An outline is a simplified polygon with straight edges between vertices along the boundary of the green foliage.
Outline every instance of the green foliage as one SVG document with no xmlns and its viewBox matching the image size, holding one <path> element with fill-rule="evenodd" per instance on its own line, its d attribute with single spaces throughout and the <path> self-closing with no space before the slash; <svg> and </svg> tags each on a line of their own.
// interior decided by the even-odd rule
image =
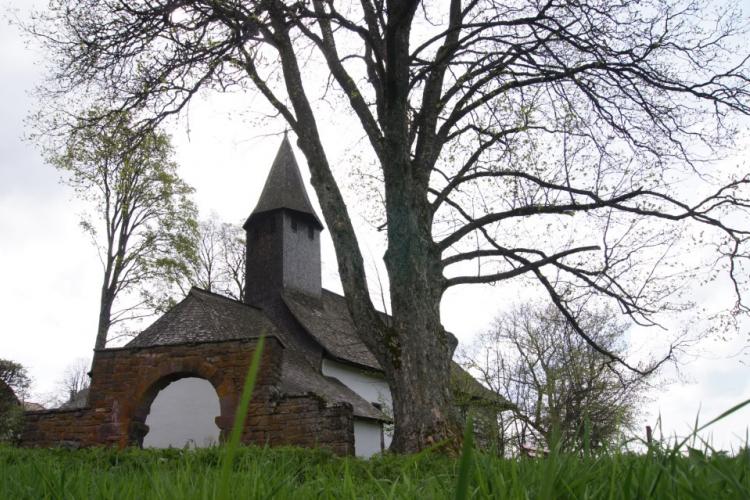
<svg viewBox="0 0 750 500">
<path fill-rule="evenodd" d="M 19 399 L 23 399 L 31 385 L 31 380 L 25 367 L 18 363 L 10 360 L 0 359 L 0 380 L 10 388 Z"/>
<path fill-rule="evenodd" d="M 466 421 L 463 442 L 462 451 L 459 459 L 458 468 L 458 476 L 456 481 L 455 500 L 461 500 L 467 498 L 471 472 L 474 458 L 473 427 L 473 421 L 470 415 Z"/>
<path fill-rule="evenodd" d="M 17 441 L 21 431 L 23 423 L 23 409 L 20 404 L 0 398 L 0 426 L 0 443 L 4 442 L 8 442 L 12 443 Z"/>
<path fill-rule="evenodd" d="M 99 110 L 92 110 L 66 135 L 64 143 L 51 148 L 47 155 L 48 162 L 63 172 L 65 182 L 73 188 L 77 197 L 88 203 L 91 210 L 81 221 L 81 226 L 97 247 L 103 268 L 103 281 L 97 347 L 103 347 L 109 328 L 118 323 L 134 319 L 151 310 L 162 308 L 172 297 L 172 277 L 177 269 L 185 268 L 195 256 L 197 235 L 196 208 L 191 198 L 193 189 L 178 176 L 169 136 L 156 130 L 137 130 L 128 114 L 110 114 L 102 118 Z M 124 296 L 131 294 L 140 295 L 141 300 L 124 301 Z"/>
<path fill-rule="evenodd" d="M 22 403 L 30 386 L 31 381 L 26 370 L 21 364 L 8 360 L 0 359 L 0 442 L 12 442 L 16 440 L 23 424 L 23 410 Z"/>
<path fill-rule="evenodd" d="M 490 417 L 482 416 L 486 427 L 493 428 L 500 454 L 516 451 L 523 445 L 551 449 L 557 439 L 566 451 L 576 451 L 586 454 L 593 450 L 616 443 L 623 432 L 633 430 L 647 385 L 647 377 L 637 373 L 618 372 L 609 358 L 596 350 L 579 335 L 557 309 L 526 304 L 499 317 L 491 330 L 480 336 L 472 353 L 464 355 L 464 364 L 480 375 L 480 379 L 508 404 Z M 616 321 L 614 315 L 607 310 L 593 311 L 581 310 L 576 320 L 599 346 L 620 357 L 625 357 L 626 347 L 624 342 L 626 325 Z"/>
</svg>

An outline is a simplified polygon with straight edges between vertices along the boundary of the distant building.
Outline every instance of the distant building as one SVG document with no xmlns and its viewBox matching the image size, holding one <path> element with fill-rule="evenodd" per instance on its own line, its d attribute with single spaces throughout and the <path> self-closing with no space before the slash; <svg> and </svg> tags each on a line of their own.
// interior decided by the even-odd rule
<svg viewBox="0 0 750 500">
<path fill-rule="evenodd" d="M 73 441 L 83 446 L 102 444 L 148 446 L 201 446 L 217 442 L 230 431 L 250 358 L 261 335 L 266 337 L 263 361 L 242 439 L 246 443 L 327 447 L 338 453 L 368 456 L 389 446 L 390 436 L 384 429 L 392 399 L 380 365 L 361 340 L 349 314 L 344 297 L 321 287 L 320 233 L 324 229 L 309 200 L 290 143 L 284 137 L 256 206 L 243 226 L 247 235 L 247 277 L 244 303 L 193 287 L 186 297 L 125 346 L 95 351 L 87 405 L 77 401 L 73 408 L 28 413 L 24 442 L 31 446 Z M 466 394 L 485 397 L 482 387 L 455 365 L 454 372 L 462 381 Z"/>
<path fill-rule="evenodd" d="M 25 411 L 40 411 L 45 410 L 45 408 L 42 404 L 28 401 L 24 401 L 23 403 L 23 407 Z"/>
<path fill-rule="evenodd" d="M 88 386 L 84 388 L 79 390 L 71 390 L 69 394 L 69 399 L 61 405 L 60 404 L 60 409 L 70 409 L 85 408 L 88 403 L 88 399 L 89 391 Z"/>
</svg>

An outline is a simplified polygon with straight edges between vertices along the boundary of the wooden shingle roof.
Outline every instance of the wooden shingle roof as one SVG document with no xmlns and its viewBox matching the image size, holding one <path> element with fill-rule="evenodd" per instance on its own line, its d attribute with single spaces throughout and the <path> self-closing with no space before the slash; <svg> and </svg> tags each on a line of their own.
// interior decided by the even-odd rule
<svg viewBox="0 0 750 500">
<path fill-rule="evenodd" d="M 289 349 L 284 351 L 284 357 L 282 365 L 281 389 L 284 394 L 291 395 L 303 395 L 309 393 L 315 394 L 329 402 L 346 402 L 352 406 L 354 415 L 358 417 L 384 421 L 390 419 L 369 402 L 364 399 L 337 379 L 323 375 L 320 371 L 312 367 L 304 358 L 301 353 Z"/>
<path fill-rule="evenodd" d="M 193 287 L 185 298 L 127 344 L 126 347 L 143 347 L 201 342 L 221 341 L 257 338 L 262 335 L 277 337 L 283 343 L 282 336 L 273 324 L 260 309 L 226 297 Z"/>
<path fill-rule="evenodd" d="M 322 230 L 323 226 L 315 212 L 306 191 L 295 156 L 287 136 L 285 135 L 275 158 L 256 206 L 243 227 L 247 226 L 253 218 L 260 214 L 283 209 L 294 211 L 311 221 L 317 228 Z"/>
<path fill-rule="evenodd" d="M 381 366 L 359 336 L 349 312 L 344 297 L 324 289 L 319 298 L 291 290 L 285 290 L 282 297 L 292 313 L 299 322 L 333 358 L 374 370 L 382 371 Z M 507 402 L 501 397 L 485 387 L 456 362 L 451 361 L 450 374 L 446 376 L 446 384 L 449 379 L 453 390 L 461 394 L 456 398 L 457 404 L 469 405 L 480 401 L 497 406 L 504 407 Z"/>
<path fill-rule="evenodd" d="M 383 370 L 374 356 L 365 345 L 358 334 L 347 307 L 344 297 L 327 290 L 323 289 L 320 297 L 315 297 L 292 290 L 285 290 L 283 294 L 283 300 L 298 321 L 332 357 L 379 371 Z"/>
</svg>

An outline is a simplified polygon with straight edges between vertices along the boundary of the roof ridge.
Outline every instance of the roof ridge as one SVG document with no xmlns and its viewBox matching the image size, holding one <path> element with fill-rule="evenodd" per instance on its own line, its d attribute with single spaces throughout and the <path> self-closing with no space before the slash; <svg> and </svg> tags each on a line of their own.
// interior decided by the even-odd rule
<svg viewBox="0 0 750 500">
<path fill-rule="evenodd" d="M 148 336 L 148 333 L 159 326 L 168 326 L 174 318 L 177 310 L 183 308 L 186 301 L 190 295 L 190 292 L 185 297 L 158 317 L 155 321 L 139 332 L 136 336 L 122 347 L 126 347 L 136 341 L 145 334 Z"/>
<path fill-rule="evenodd" d="M 194 291 L 192 290 L 202 293 L 240 305 L 245 306 L 261 311 L 264 311 L 261 307 L 251 304 L 245 302 L 225 295 L 196 286 L 192 286 L 188 294 L 188 295 Z"/>
</svg>

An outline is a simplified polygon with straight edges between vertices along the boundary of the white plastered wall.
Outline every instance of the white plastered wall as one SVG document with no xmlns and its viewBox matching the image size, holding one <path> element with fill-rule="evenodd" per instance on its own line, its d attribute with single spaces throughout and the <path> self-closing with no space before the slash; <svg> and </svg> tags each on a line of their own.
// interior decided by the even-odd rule
<svg viewBox="0 0 750 500">
<path fill-rule="evenodd" d="M 145 423 L 149 426 L 149 431 L 143 441 L 143 447 L 160 448 L 206 447 L 217 444 L 219 440 L 219 429 L 214 420 L 221 413 L 218 396 L 211 383 L 204 379 L 191 377 L 178 380 L 170 384 L 159 392 L 151 405 L 151 409 Z"/>
<path fill-rule="evenodd" d="M 336 378 L 365 400 L 369 402 L 381 405 L 385 413 L 390 415 L 392 411 L 392 397 L 387 383 L 383 377 L 375 373 L 357 369 L 352 366 L 327 359 L 323 359 L 321 372 L 325 375 Z M 355 419 L 354 425 L 355 439 L 355 455 L 363 457 L 370 457 L 373 453 L 381 451 L 381 439 L 380 432 L 381 424 L 362 419 Z M 392 434 L 386 430 L 383 437 L 385 449 L 389 448 L 392 438 Z"/>
<path fill-rule="evenodd" d="M 364 419 L 360 419 L 354 418 L 355 447 L 355 456 L 363 458 L 368 458 L 377 453 L 381 452 L 381 437 L 382 427 L 381 423 L 375 421 Z"/>
</svg>

